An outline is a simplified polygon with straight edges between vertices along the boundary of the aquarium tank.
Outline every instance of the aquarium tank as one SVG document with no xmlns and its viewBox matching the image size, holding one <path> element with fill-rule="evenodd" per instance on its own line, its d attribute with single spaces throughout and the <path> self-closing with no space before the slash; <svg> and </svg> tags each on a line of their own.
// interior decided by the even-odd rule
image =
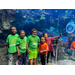
<svg viewBox="0 0 75 75">
<path fill-rule="evenodd" d="M 65 65 L 69 64 L 74 65 L 75 63 L 75 9 L 0 9 L 0 65 L 7 65 L 8 63 L 8 47 L 6 41 L 7 36 L 11 33 L 10 30 L 11 27 L 14 26 L 17 28 L 17 33 L 18 35 L 20 30 L 24 30 L 27 37 L 30 35 L 31 35 L 31 30 L 34 28 L 38 30 L 37 34 L 40 38 L 46 31 L 46 34 L 47 32 L 49 37 L 53 37 L 60 36 L 61 32 L 62 33 L 62 37 L 58 39 L 57 39 L 52 42 L 54 50 L 54 54 L 56 55 L 56 50 L 57 52 L 57 65 Z M 38 56 L 37 60 L 37 64 L 40 64 L 40 60 Z M 29 60 L 27 60 L 27 64 L 29 64 Z M 58 41 L 58 43 L 55 42 Z M 27 57 L 28 59 L 28 54 Z M 55 62 L 55 57 L 54 60 Z"/>
</svg>

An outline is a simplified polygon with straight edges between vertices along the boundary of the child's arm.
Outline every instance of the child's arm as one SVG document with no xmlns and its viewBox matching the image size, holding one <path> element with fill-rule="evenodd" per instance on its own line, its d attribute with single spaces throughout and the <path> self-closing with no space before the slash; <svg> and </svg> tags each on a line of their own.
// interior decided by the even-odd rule
<svg viewBox="0 0 75 75">
<path fill-rule="evenodd" d="M 42 53 L 45 51 L 43 50 L 41 51 L 39 52 Z"/>
<path fill-rule="evenodd" d="M 28 51 L 29 43 L 29 36 L 27 39 L 27 52 L 30 53 L 29 49 Z"/>
<path fill-rule="evenodd" d="M 28 45 L 30 44 L 27 43 L 26 49 L 29 54 L 30 51 L 28 49 Z"/>
<path fill-rule="evenodd" d="M 29 43 L 27 43 L 27 52 L 30 53 L 30 50 L 29 52 L 28 47 Z"/>
<path fill-rule="evenodd" d="M 38 42 L 38 48 L 40 46 L 40 42 Z"/>
<path fill-rule="evenodd" d="M 49 51 L 47 50 L 43 50 L 41 51 L 39 52 L 41 53 Z"/>
<path fill-rule="evenodd" d="M 17 47 L 18 56 L 20 56 L 19 48 L 17 44 L 16 49 Z"/>
<path fill-rule="evenodd" d="M 42 51 L 47 52 L 49 50 L 44 50 Z"/>
<path fill-rule="evenodd" d="M 17 39 L 16 43 L 17 53 L 18 51 L 18 56 L 20 56 L 19 47 L 19 43 L 20 45 L 19 39 Z"/>
<path fill-rule="evenodd" d="M 42 53 L 43 51 L 41 49 L 41 45 L 39 45 L 39 52 Z"/>
<path fill-rule="evenodd" d="M 47 50 L 44 50 L 40 51 L 40 53 L 47 52 L 49 51 Z"/>
<path fill-rule="evenodd" d="M 9 43 L 7 43 L 7 47 L 9 48 Z"/>
</svg>

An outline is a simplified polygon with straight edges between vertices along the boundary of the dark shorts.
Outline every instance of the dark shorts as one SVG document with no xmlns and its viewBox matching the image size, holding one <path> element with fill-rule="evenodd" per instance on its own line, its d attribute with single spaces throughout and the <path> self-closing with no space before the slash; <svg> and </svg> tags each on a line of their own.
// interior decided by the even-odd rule
<svg viewBox="0 0 75 75">
<path fill-rule="evenodd" d="M 26 53 L 22 53 L 20 52 L 19 61 L 21 66 L 22 65 L 24 64 L 25 66 L 27 64 Z"/>
</svg>

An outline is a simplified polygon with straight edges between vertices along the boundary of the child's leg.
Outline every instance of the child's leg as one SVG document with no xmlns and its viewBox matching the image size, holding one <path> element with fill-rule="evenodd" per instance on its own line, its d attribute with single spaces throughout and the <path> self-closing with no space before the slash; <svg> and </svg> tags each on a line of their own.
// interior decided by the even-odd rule
<svg viewBox="0 0 75 75">
<path fill-rule="evenodd" d="M 34 59 L 34 65 L 36 65 L 36 59 Z"/>
<path fill-rule="evenodd" d="M 41 64 L 44 65 L 44 55 L 39 54 L 41 55 Z"/>
<path fill-rule="evenodd" d="M 29 50 L 30 51 L 29 55 L 30 65 L 33 65 L 33 51 Z"/>
<path fill-rule="evenodd" d="M 17 53 L 14 54 L 15 60 L 15 64 L 18 65 L 18 57 Z"/>
<path fill-rule="evenodd" d="M 44 65 L 47 65 L 47 54 L 45 54 L 44 57 Z"/>
<path fill-rule="evenodd" d="M 54 65 L 54 54 L 52 50 L 51 55 L 52 62 Z"/>
<path fill-rule="evenodd" d="M 20 65 L 23 65 L 23 53 L 20 52 L 20 58 L 19 56 L 20 61 Z"/>
<path fill-rule="evenodd" d="M 47 65 L 49 63 L 49 59 L 50 53 L 48 50 L 47 61 Z"/>
<path fill-rule="evenodd" d="M 38 60 L 36 60 L 38 55 L 38 51 L 37 50 L 33 52 L 34 64 L 35 66 L 37 61 Z"/>
<path fill-rule="evenodd" d="M 30 59 L 30 65 L 33 65 L 33 59 Z"/>
<path fill-rule="evenodd" d="M 23 58 L 24 56 L 24 65 L 28 64 L 27 63 L 26 54 L 25 52 Z"/>
<path fill-rule="evenodd" d="M 13 59 L 13 55 L 14 54 L 10 53 L 7 55 L 9 56 L 8 65 L 12 65 Z"/>
</svg>

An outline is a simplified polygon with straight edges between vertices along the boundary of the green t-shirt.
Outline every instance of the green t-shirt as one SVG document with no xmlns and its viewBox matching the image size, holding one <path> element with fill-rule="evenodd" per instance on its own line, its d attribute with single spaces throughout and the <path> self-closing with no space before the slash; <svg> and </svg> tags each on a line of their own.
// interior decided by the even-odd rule
<svg viewBox="0 0 75 75">
<path fill-rule="evenodd" d="M 7 44 L 8 42 L 9 44 L 8 52 L 10 53 L 14 53 L 17 52 L 16 46 L 16 42 L 19 35 L 18 34 L 14 35 L 10 35 L 12 34 L 8 35 L 7 39 L 6 40 Z"/>
<path fill-rule="evenodd" d="M 29 44 L 28 49 L 31 50 L 37 50 L 38 48 L 38 42 L 40 42 L 40 38 L 38 36 L 34 36 L 30 35 L 28 38 L 28 42 Z"/>
<path fill-rule="evenodd" d="M 27 52 L 26 51 L 27 39 L 27 37 L 26 37 L 23 39 L 21 39 L 20 36 L 17 40 L 16 45 L 20 46 L 19 47 L 19 52 L 23 53 Z"/>
</svg>

